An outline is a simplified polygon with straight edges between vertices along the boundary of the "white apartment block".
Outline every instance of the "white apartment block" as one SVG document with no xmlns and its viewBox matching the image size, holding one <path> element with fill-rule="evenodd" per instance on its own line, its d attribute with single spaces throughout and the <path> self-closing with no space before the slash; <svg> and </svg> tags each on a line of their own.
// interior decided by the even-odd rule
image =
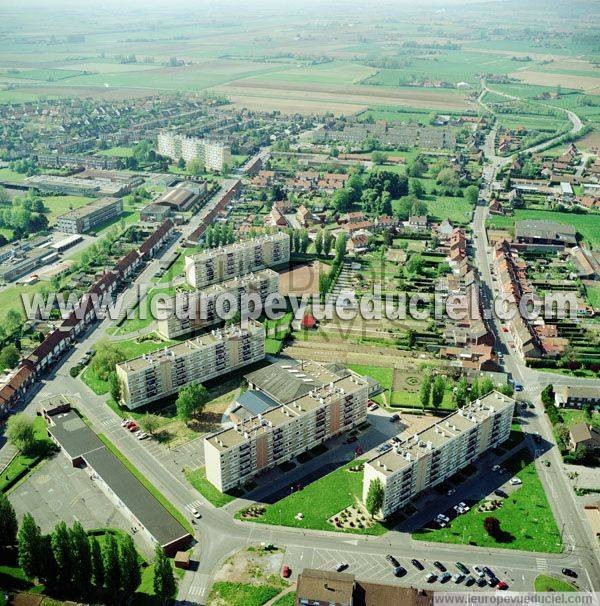
<svg viewBox="0 0 600 606">
<path fill-rule="evenodd" d="M 243 299 L 255 299 L 255 303 L 264 306 L 268 296 L 279 291 L 279 274 L 271 269 L 266 269 L 256 273 L 253 273 L 211 286 L 203 290 L 179 293 L 160 305 L 158 312 L 158 331 L 164 338 L 173 339 L 216 324 L 226 319 L 222 317 L 233 309 L 242 312 Z"/>
<path fill-rule="evenodd" d="M 493 390 L 490 394 L 474 401 L 420 432 L 405 439 L 395 438 L 378 447 L 378 454 L 365 463 L 363 479 L 363 499 L 366 503 L 370 483 L 376 478 L 380 479 L 385 489 L 385 496 L 381 514 L 386 518 L 406 505 L 420 493 L 439 484 L 465 467 L 480 455 L 502 443 L 509 437 L 515 403 L 513 399 Z"/>
<path fill-rule="evenodd" d="M 267 235 L 217 248 L 186 257 L 185 262 L 185 267 L 187 282 L 195 288 L 202 288 L 267 268 L 289 262 L 290 256 L 290 236 L 282 231 L 274 234 Z"/>
<path fill-rule="evenodd" d="M 319 381 L 328 380 L 325 384 L 319 384 L 296 398 L 284 404 L 275 403 L 272 407 L 257 415 L 239 422 L 231 428 L 212 434 L 204 439 L 205 462 L 207 479 L 222 492 L 230 490 L 248 481 L 256 475 L 293 458 L 322 443 L 328 439 L 362 423 L 367 418 L 368 382 L 350 371 L 341 374 L 324 370 L 321 366 Z M 283 367 L 311 381 L 311 375 L 289 367 Z"/>
<path fill-rule="evenodd" d="M 231 165 L 231 154 L 230 147 L 223 143 L 195 137 L 190 137 L 172 132 L 162 131 L 158 133 L 157 142 L 157 151 L 159 155 L 165 156 L 177 161 L 181 158 L 187 162 L 194 159 L 198 159 L 203 163 L 205 170 L 222 171 L 225 165 Z"/>
<path fill-rule="evenodd" d="M 134 409 L 178 392 L 183 387 L 193 382 L 204 382 L 263 359 L 265 355 L 265 330 L 263 325 L 250 320 L 244 328 L 236 324 L 160 350 L 117 364 L 116 371 L 122 390 L 122 401 L 130 409 Z"/>
</svg>

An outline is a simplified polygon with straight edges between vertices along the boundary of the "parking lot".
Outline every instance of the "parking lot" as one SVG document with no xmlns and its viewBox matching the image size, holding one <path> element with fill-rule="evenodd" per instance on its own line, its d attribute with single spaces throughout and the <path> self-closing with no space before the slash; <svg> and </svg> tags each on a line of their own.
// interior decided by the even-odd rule
<svg viewBox="0 0 600 606">
<path fill-rule="evenodd" d="M 43 533 L 50 532 L 58 522 L 65 521 L 68 526 L 78 520 L 86 530 L 97 528 L 117 528 L 130 532 L 132 526 L 120 511 L 90 478 L 85 470 L 72 467 L 66 457 L 60 453 L 41 464 L 28 480 L 10 493 L 9 498 L 20 520 L 27 511 L 33 516 Z M 137 546 L 147 555 L 152 555 L 151 546 L 139 541 Z"/>
<path fill-rule="evenodd" d="M 283 563 L 289 565 L 292 571 L 292 577 L 296 577 L 298 572 L 305 568 L 314 568 L 322 570 L 335 570 L 339 562 L 347 563 L 348 567 L 344 572 L 355 575 L 357 579 L 369 580 L 369 581 L 450 591 L 457 587 L 464 591 L 465 583 L 456 584 L 451 580 L 445 583 L 436 582 L 428 583 L 425 578 L 427 572 L 442 573 L 433 566 L 432 560 L 417 557 L 424 567 L 421 572 L 410 562 L 413 556 L 391 552 L 407 573 L 401 577 L 394 576 L 393 568 L 384 556 L 377 553 L 340 551 L 333 549 L 313 549 L 294 546 L 287 548 Z M 478 576 L 473 571 L 473 565 L 489 566 L 497 577 L 507 583 L 510 590 L 519 591 L 532 590 L 534 579 L 540 574 L 553 574 L 561 576 L 560 568 L 551 569 L 546 558 L 540 557 L 535 560 L 535 568 L 499 568 L 495 566 L 491 557 L 489 561 L 466 559 L 462 560 L 474 578 Z M 440 560 L 451 574 L 459 573 L 452 555 L 452 550 L 448 549 L 448 557 Z M 488 586 L 482 587 L 473 584 L 469 590 L 483 592 L 497 590 Z"/>
</svg>

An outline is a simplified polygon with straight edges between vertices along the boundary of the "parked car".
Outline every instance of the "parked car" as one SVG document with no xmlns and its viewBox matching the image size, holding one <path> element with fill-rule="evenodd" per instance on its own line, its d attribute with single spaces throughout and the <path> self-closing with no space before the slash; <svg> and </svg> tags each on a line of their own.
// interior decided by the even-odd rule
<svg viewBox="0 0 600 606">
<path fill-rule="evenodd" d="M 476 584 L 480 587 L 488 586 L 486 581 L 485 578 L 479 578 L 476 580 Z"/>
<path fill-rule="evenodd" d="M 450 518 L 447 516 L 441 513 L 439 513 L 435 518 L 443 521 L 446 522 L 446 523 L 450 521 Z"/>
<path fill-rule="evenodd" d="M 130 419 L 125 419 L 121 422 L 121 426 L 124 427 L 126 427 L 128 424 L 134 422 Z"/>
<path fill-rule="evenodd" d="M 494 577 L 495 576 L 493 572 L 489 567 L 485 566 L 483 568 L 484 573 L 488 576 L 490 577 Z"/>
<path fill-rule="evenodd" d="M 148 438 L 148 434 L 147 433 L 142 431 L 138 436 L 138 440 L 143 440 Z"/>
<path fill-rule="evenodd" d="M 283 578 L 289 578 L 291 575 L 291 569 L 288 565 L 284 565 L 282 569 L 282 573 L 281 573 Z"/>
<path fill-rule="evenodd" d="M 440 582 L 443 583 L 448 582 L 452 577 L 452 576 L 449 572 L 445 571 L 440 577 Z"/>
<path fill-rule="evenodd" d="M 504 590 L 508 589 L 508 584 L 504 581 L 499 581 L 497 585 L 497 589 Z"/>
<path fill-rule="evenodd" d="M 490 587 L 494 587 L 499 583 L 499 579 L 497 577 L 493 576 L 488 580 L 488 584 Z"/>
<path fill-rule="evenodd" d="M 390 422 L 395 422 L 399 420 L 400 419 L 400 415 L 396 413 L 390 417 Z"/>
<path fill-rule="evenodd" d="M 452 576 L 452 578 L 453 582 L 457 584 L 461 583 L 464 579 L 465 577 L 463 574 L 459 573 L 458 573 Z"/>
<path fill-rule="evenodd" d="M 457 491 L 453 488 L 452 488 L 448 490 L 446 494 L 448 495 L 446 496 L 450 496 L 452 495 Z"/>
<path fill-rule="evenodd" d="M 500 470 L 500 466 L 499 464 L 495 464 L 492 468 L 492 471 L 496 472 Z"/>
<path fill-rule="evenodd" d="M 446 568 L 440 561 L 434 561 L 433 564 L 437 569 L 443 572 L 446 572 L 447 569 Z"/>
<path fill-rule="evenodd" d="M 504 498 L 505 498 L 509 495 L 506 492 L 501 489 L 496 489 L 494 492 L 495 495 Z"/>
<path fill-rule="evenodd" d="M 339 562 L 336 567 L 336 571 L 339 572 L 341 572 L 345 570 L 349 567 L 348 563 L 344 562 Z"/>
<path fill-rule="evenodd" d="M 423 565 L 420 561 L 416 559 L 412 559 L 411 562 L 418 570 L 424 570 L 424 566 Z"/>
<path fill-rule="evenodd" d="M 470 572 L 470 570 L 461 562 L 456 562 L 456 566 L 461 572 L 465 574 L 469 574 Z"/>
<path fill-rule="evenodd" d="M 484 573 L 482 569 L 478 566 L 476 565 L 472 567 L 475 573 L 476 573 L 479 578 L 484 577 Z"/>
<path fill-rule="evenodd" d="M 465 584 L 468 586 L 470 586 L 474 584 L 475 583 L 475 579 L 470 575 L 467 575 L 465 579 Z"/>
<path fill-rule="evenodd" d="M 437 575 L 434 573 L 430 572 L 426 574 L 425 578 L 428 583 L 431 583 L 436 581 L 437 579 Z"/>
<path fill-rule="evenodd" d="M 522 392 L 524 388 L 523 387 L 521 384 L 517 383 L 516 383 L 514 387 L 515 391 L 520 392 Z"/>
<path fill-rule="evenodd" d="M 522 484 L 522 480 L 521 479 L 517 477 L 514 477 L 510 479 L 510 484 L 513 485 L 518 485 Z"/>
<path fill-rule="evenodd" d="M 567 568 L 563 568 L 562 571 L 563 574 L 567 576 L 569 576 L 573 578 L 577 578 L 578 575 L 577 574 L 574 570 Z"/>
<path fill-rule="evenodd" d="M 348 444 L 355 442 L 359 439 L 358 438 L 357 436 L 350 436 L 344 441 Z"/>
<path fill-rule="evenodd" d="M 397 559 L 393 556 L 389 554 L 387 556 L 386 554 L 386 559 L 391 565 L 395 567 L 399 567 L 401 565 L 400 564 Z"/>
<path fill-rule="evenodd" d="M 470 508 L 466 503 L 462 502 L 461 501 L 458 505 L 460 508 L 466 512 L 467 512 L 471 509 Z"/>
<path fill-rule="evenodd" d="M 127 428 L 132 434 L 140 429 L 137 423 L 131 423 Z"/>
<path fill-rule="evenodd" d="M 201 514 L 199 513 L 197 509 L 192 507 L 191 509 L 190 507 L 190 511 L 194 517 L 194 518 L 199 519 L 201 518 Z"/>
<path fill-rule="evenodd" d="M 406 574 L 406 570 L 401 566 L 399 566 L 394 569 L 394 574 L 396 577 L 400 577 L 405 575 Z"/>
</svg>

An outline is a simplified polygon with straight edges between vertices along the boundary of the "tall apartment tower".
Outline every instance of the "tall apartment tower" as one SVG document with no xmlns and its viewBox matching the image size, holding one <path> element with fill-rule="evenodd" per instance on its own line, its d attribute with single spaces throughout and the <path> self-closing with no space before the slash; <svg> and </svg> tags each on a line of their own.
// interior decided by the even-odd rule
<svg viewBox="0 0 600 606">
<path fill-rule="evenodd" d="M 216 330 L 196 338 L 147 354 L 126 361 L 116 365 L 117 376 L 122 388 L 122 401 L 130 409 L 135 409 L 178 392 L 183 387 L 193 382 L 203 382 L 264 359 L 265 353 L 265 329 L 263 325 L 250 320 L 245 327 L 235 325 Z"/>
<path fill-rule="evenodd" d="M 273 406 L 254 416 L 237 423 L 234 427 L 220 431 L 205 438 L 204 447 L 207 479 L 222 492 L 236 487 L 246 482 L 258 474 L 291 459 L 331 438 L 360 424 L 366 419 L 369 386 L 366 380 L 348 371 L 339 375 L 319 369 L 318 376 L 322 379 L 326 375 L 332 380 L 324 384 L 316 385 L 305 393 L 284 404 L 273 401 Z M 299 374 L 309 382 L 313 376 L 303 371 Z"/>
<path fill-rule="evenodd" d="M 208 287 L 202 290 L 179 293 L 163 303 L 159 308 L 157 324 L 159 334 L 168 339 L 176 338 L 208 327 L 218 323 L 222 320 L 222 314 L 230 311 L 231 305 L 235 305 L 237 310 L 241 311 L 242 300 L 245 296 L 249 298 L 255 296 L 263 306 L 269 295 L 279 292 L 279 274 L 270 269 L 266 269 L 256 273 L 252 273 Z"/>
<path fill-rule="evenodd" d="M 288 234 L 283 232 L 279 232 L 232 244 L 216 249 L 208 250 L 185 258 L 185 267 L 187 282 L 195 288 L 202 288 L 267 268 L 289 262 L 290 256 L 290 238 Z"/>
<path fill-rule="evenodd" d="M 231 152 L 229 146 L 221 142 L 187 136 L 167 131 L 160 131 L 157 137 L 157 150 L 158 154 L 168 157 L 176 161 L 182 158 L 187 162 L 194 159 L 199 159 L 207 170 L 222 171 L 224 166 L 231 164 Z"/>
<path fill-rule="evenodd" d="M 406 505 L 420 493 L 439 484 L 462 469 L 482 454 L 504 442 L 509 436 L 515 403 L 514 399 L 494 391 L 474 401 L 420 432 L 399 442 L 386 442 L 378 448 L 379 453 L 365 463 L 363 479 L 363 501 L 367 499 L 370 483 L 377 478 L 383 484 L 385 492 L 382 514 L 386 518 Z"/>
</svg>

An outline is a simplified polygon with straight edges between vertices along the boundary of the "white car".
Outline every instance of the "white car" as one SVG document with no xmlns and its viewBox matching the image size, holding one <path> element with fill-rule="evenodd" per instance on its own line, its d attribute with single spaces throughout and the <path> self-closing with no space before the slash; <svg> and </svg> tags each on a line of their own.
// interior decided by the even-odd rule
<svg viewBox="0 0 600 606">
<path fill-rule="evenodd" d="M 473 570 L 474 570 L 478 577 L 483 578 L 485 575 L 483 571 L 479 566 L 475 565 L 474 567 L 473 565 Z"/>
<path fill-rule="evenodd" d="M 193 508 L 189 509 L 194 517 L 194 518 L 199 519 L 201 518 L 201 514 L 199 513 L 197 509 Z"/>
<path fill-rule="evenodd" d="M 132 421 L 132 419 L 123 419 L 122 423 L 121 421 L 121 426 L 124 427 Z"/>
<path fill-rule="evenodd" d="M 517 477 L 514 477 L 510 479 L 510 484 L 513 485 L 518 485 L 522 484 L 522 480 L 521 479 Z"/>
<path fill-rule="evenodd" d="M 466 512 L 470 510 L 470 507 L 463 502 L 460 502 L 458 505 L 462 510 Z"/>
<path fill-rule="evenodd" d="M 500 466 L 501 465 L 497 464 L 492 467 L 492 471 L 496 472 L 500 470 Z"/>
<path fill-rule="evenodd" d="M 454 488 L 452 488 L 447 491 L 447 496 L 449 496 L 453 495 L 456 491 Z"/>
<path fill-rule="evenodd" d="M 147 438 L 148 436 L 148 434 L 147 433 L 142 431 L 138 436 L 137 434 L 137 436 L 139 440 L 143 440 Z"/>
<path fill-rule="evenodd" d="M 447 523 L 448 522 L 450 521 L 450 518 L 440 513 L 436 517 L 436 519 L 441 520 Z"/>
</svg>

